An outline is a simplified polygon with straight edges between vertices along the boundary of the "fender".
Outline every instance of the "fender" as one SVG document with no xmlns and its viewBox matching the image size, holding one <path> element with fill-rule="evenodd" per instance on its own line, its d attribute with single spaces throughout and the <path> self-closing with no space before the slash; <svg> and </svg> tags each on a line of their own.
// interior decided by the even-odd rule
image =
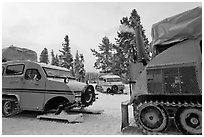
<svg viewBox="0 0 204 137">
<path fill-rule="evenodd" d="M 18 102 L 20 103 L 20 99 L 19 95 L 15 94 L 3 94 L 2 97 L 2 99 L 4 95 L 5 97 L 10 96 L 15 96 L 16 97 Z"/>
<path fill-rule="evenodd" d="M 82 93 L 84 93 L 89 86 L 93 87 L 93 89 L 95 88 L 91 85 L 88 84 L 83 88 Z"/>
</svg>

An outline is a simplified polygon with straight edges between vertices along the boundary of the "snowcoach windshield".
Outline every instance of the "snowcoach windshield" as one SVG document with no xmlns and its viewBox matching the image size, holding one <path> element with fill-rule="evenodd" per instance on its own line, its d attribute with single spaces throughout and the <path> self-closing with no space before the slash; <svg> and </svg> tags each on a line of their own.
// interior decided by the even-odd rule
<svg viewBox="0 0 204 137">
<path fill-rule="evenodd" d="M 62 78 L 63 78 L 67 77 L 71 79 L 75 79 L 69 71 L 62 70 L 50 68 L 44 68 L 46 67 L 43 68 L 45 72 L 47 77 Z"/>
<path fill-rule="evenodd" d="M 109 78 L 108 77 L 107 82 L 120 82 L 121 81 L 120 78 Z"/>
</svg>

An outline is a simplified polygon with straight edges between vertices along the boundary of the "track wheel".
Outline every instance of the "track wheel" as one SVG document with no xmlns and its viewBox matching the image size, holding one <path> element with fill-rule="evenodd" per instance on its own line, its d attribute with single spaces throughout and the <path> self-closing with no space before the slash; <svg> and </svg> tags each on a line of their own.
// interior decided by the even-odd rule
<svg viewBox="0 0 204 137">
<path fill-rule="evenodd" d="M 2 115 L 5 117 L 11 116 L 13 114 L 14 110 L 14 106 L 12 101 L 8 100 L 4 101 L 2 103 Z"/>
<path fill-rule="evenodd" d="M 202 111 L 200 109 L 194 108 L 184 108 L 186 109 L 182 109 L 182 111 L 179 111 L 176 115 L 176 122 L 177 126 L 181 132 L 183 132 L 185 134 L 196 134 L 194 135 L 199 134 L 197 135 L 202 134 Z"/>
<path fill-rule="evenodd" d="M 147 130 L 153 132 L 160 132 L 166 129 L 168 121 L 167 115 L 166 114 L 164 110 L 165 109 L 163 109 L 156 105 L 149 103 L 144 103 L 139 109 L 139 122 L 142 127 Z"/>
</svg>

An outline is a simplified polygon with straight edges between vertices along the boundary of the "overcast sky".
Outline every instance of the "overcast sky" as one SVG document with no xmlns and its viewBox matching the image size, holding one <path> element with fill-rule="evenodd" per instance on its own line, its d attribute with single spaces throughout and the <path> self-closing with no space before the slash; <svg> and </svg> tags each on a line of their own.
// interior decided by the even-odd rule
<svg viewBox="0 0 204 137">
<path fill-rule="evenodd" d="M 49 57 L 52 49 L 59 55 L 59 51 L 62 47 L 65 35 L 69 35 L 71 51 L 74 58 L 77 50 L 85 56 L 85 68 L 87 72 L 96 71 L 93 66 L 96 59 L 90 50 L 92 48 L 98 50 L 98 46 L 104 36 L 108 37 L 112 43 L 115 43 L 114 38 L 117 37 L 117 31 L 119 30 L 120 20 L 124 17 L 129 17 L 132 10 L 136 9 L 141 18 L 142 25 L 146 31 L 146 35 L 151 42 L 151 25 L 168 17 L 202 5 L 201 3 L 194 3 L 186 2 L 176 3 L 178 2 L 170 3 L 160 3 L 156 2 L 152 3 L 148 2 L 143 3 L 135 2 L 119 2 L 115 3 L 105 2 L 100 3 L 84 2 L 85 3 L 79 2 L 75 3 L 67 2 L 54 3 L 54 2 L 23 3 L 17 2 L 18 3 L 11 2 L 9 3 L 2 3 L 2 48 L 8 47 L 10 45 L 27 48 L 36 51 L 38 55 L 38 59 L 41 52 L 45 47 L 48 49 Z"/>
</svg>

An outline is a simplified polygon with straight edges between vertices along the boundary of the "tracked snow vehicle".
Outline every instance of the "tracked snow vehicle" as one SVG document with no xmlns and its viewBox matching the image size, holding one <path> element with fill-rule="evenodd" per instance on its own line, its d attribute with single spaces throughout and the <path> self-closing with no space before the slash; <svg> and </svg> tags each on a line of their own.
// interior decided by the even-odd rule
<svg viewBox="0 0 204 137">
<path fill-rule="evenodd" d="M 130 100 L 122 103 L 121 105 L 122 113 L 122 131 L 129 126 L 128 113 L 128 104 L 133 106 L 134 117 L 136 125 L 143 130 L 150 132 L 163 132 L 170 126 L 169 121 L 173 120 L 178 130 L 185 134 L 202 134 L 202 8 L 198 7 L 197 8 L 190 10 L 166 19 L 153 25 L 152 28 L 152 36 L 153 58 L 150 62 L 144 63 L 145 56 L 142 37 L 141 39 L 141 29 L 139 28 L 135 29 L 138 53 L 139 54 L 137 63 L 132 65 L 131 71 L 132 81 L 132 94 Z"/>
<path fill-rule="evenodd" d="M 23 60 L 17 60 L 19 61 L 13 60 L 15 61 L 9 61 L 2 63 L 2 116 L 7 117 L 14 115 L 22 111 L 27 110 L 43 112 L 48 112 L 53 109 L 57 110 L 56 114 L 61 112 L 65 107 L 71 109 L 77 107 L 85 108 L 91 105 L 95 102 L 96 98 L 94 87 L 91 85 L 76 81 L 69 70 L 65 68 L 60 67 L 31 61 Z"/>
</svg>

